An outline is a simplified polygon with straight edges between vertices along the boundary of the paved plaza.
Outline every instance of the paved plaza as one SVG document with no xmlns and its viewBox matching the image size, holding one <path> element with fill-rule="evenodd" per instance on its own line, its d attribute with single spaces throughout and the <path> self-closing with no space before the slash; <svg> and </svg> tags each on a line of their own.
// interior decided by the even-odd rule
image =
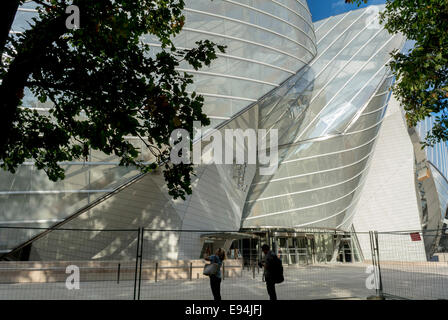
<svg viewBox="0 0 448 320">
<path fill-rule="evenodd" d="M 279 300 L 316 299 L 363 299 L 376 294 L 374 289 L 367 289 L 366 281 L 369 276 L 366 272 L 367 264 L 327 264 L 296 267 L 285 266 L 285 282 L 276 286 Z M 134 299 L 134 281 L 120 281 L 119 285 L 116 281 L 89 281 L 80 283 L 80 290 L 68 290 L 64 283 L 40 283 L 0 284 L 0 299 L 111 299 L 115 300 L 124 299 Z M 382 268 L 382 274 L 385 292 L 405 298 L 424 299 L 432 299 L 447 298 L 448 280 L 448 264 L 441 266 L 437 264 L 438 273 L 422 269 L 397 270 L 398 268 Z M 190 281 L 180 280 L 141 281 L 140 299 L 161 300 L 211 300 L 212 296 L 208 279 Z M 264 300 L 268 297 L 261 273 L 255 272 L 255 279 L 252 271 L 245 269 L 241 276 L 223 279 L 221 286 L 221 295 L 224 300 Z"/>
</svg>

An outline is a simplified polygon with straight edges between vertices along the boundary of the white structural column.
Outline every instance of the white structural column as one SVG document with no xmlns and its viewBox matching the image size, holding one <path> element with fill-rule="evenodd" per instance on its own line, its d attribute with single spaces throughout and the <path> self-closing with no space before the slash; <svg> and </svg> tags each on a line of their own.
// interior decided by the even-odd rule
<svg viewBox="0 0 448 320">
<path fill-rule="evenodd" d="M 378 232 L 422 230 L 420 220 L 420 206 L 417 193 L 415 179 L 414 150 L 398 101 L 392 96 L 382 125 L 372 158 L 368 175 L 354 215 L 353 224 L 356 232 L 378 231 Z M 410 236 L 397 236 L 389 235 L 390 241 L 386 250 L 381 251 L 381 260 L 404 260 L 427 261 L 423 241 L 411 241 Z M 371 259 L 370 243 L 368 235 L 360 235 L 359 240 L 365 259 Z M 384 240 L 388 236 L 382 236 Z"/>
</svg>

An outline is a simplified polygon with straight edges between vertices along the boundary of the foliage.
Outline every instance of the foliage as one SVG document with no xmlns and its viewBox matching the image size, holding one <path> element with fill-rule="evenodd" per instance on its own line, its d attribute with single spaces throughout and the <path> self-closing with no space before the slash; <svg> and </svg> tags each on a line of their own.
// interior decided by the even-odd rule
<svg viewBox="0 0 448 320">
<path fill-rule="evenodd" d="M 409 126 L 414 126 L 420 121 L 431 115 L 437 115 L 435 124 L 431 132 L 427 136 L 424 145 L 430 146 L 441 141 L 448 141 L 448 11 L 448 0 L 387 0 L 385 10 L 381 14 L 381 21 L 390 33 L 403 33 L 407 39 L 415 42 L 413 49 L 403 53 L 396 51 L 392 53 L 393 60 L 390 65 L 392 70 L 397 77 L 397 81 L 393 88 L 394 92 L 406 111 L 406 117 Z M 368 0 L 346 0 L 347 3 L 355 3 L 359 5 Z"/>
<path fill-rule="evenodd" d="M 40 10 L 31 27 L 18 37 L 10 38 L 3 51 L 8 58 L 3 61 L 0 71 L 0 89 L 2 116 L 0 120 L 0 151 L 1 167 L 13 173 L 26 160 L 33 159 L 38 169 L 45 170 L 49 178 L 54 181 L 65 178 L 60 162 L 87 158 L 90 149 L 101 151 L 108 155 L 117 155 L 120 159 L 120 165 L 139 167 L 144 173 L 162 165 L 170 195 L 185 199 L 185 193 L 191 194 L 190 176 L 193 172 L 193 166 L 188 164 L 173 165 L 168 163 L 170 150 L 169 139 L 172 131 L 180 127 L 193 133 L 193 121 L 200 121 L 202 125 L 209 125 L 209 120 L 202 110 L 204 98 L 187 90 L 193 82 L 192 76 L 175 70 L 183 60 L 197 70 L 215 60 L 217 51 L 224 52 L 225 48 L 206 40 L 197 42 L 196 47 L 190 50 L 179 50 L 173 45 L 172 38 L 181 31 L 185 19 L 182 13 L 184 0 L 39 0 Z M 52 105 L 48 113 L 20 107 L 27 87 L 40 102 Z M 149 164 L 139 161 L 142 152 L 124 137 L 138 136 L 158 159 L 155 163 Z M 72 3 L 80 8 L 81 27 L 74 30 L 67 29 L 65 23 L 68 16 L 66 9 Z M 151 38 L 158 40 L 162 48 L 156 51 L 143 40 Z"/>
</svg>

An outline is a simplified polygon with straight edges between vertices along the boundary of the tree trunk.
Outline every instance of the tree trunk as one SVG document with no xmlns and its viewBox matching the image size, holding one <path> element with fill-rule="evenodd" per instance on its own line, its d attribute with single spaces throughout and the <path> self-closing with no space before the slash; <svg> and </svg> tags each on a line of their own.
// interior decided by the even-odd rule
<svg viewBox="0 0 448 320">
<path fill-rule="evenodd" d="M 9 33 L 17 11 L 18 9 L 20 0 L 3 0 L 1 4 L 0 25 L 0 56 L 3 54 L 4 48 L 6 44 Z"/>
</svg>

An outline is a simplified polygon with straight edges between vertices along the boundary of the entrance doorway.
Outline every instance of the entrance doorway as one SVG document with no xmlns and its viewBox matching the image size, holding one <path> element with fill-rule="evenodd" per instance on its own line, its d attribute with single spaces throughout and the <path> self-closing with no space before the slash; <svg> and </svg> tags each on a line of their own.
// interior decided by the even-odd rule
<svg viewBox="0 0 448 320">
<path fill-rule="evenodd" d="M 315 258 L 316 253 L 315 250 L 315 243 L 313 235 L 306 235 L 288 234 L 290 235 L 275 236 L 274 239 L 275 244 L 277 244 L 276 249 L 277 254 L 282 261 L 282 263 L 287 265 L 296 264 L 303 265 L 315 263 L 316 259 Z"/>
<path fill-rule="evenodd" d="M 343 238 L 340 243 L 338 257 L 337 261 L 346 263 L 347 262 L 353 262 L 353 255 L 351 239 L 349 238 Z"/>
</svg>

